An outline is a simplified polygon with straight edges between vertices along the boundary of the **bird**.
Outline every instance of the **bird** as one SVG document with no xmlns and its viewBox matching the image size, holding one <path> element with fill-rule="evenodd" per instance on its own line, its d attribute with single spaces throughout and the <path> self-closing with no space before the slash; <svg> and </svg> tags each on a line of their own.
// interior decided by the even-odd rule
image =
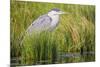
<svg viewBox="0 0 100 67">
<path fill-rule="evenodd" d="M 47 31 L 52 31 L 56 28 L 59 23 L 61 13 L 62 14 L 66 14 L 66 12 L 64 12 L 57 8 L 54 8 L 52 9 L 45 14 L 41 16 L 38 17 L 40 18 L 38 18 L 34 21 L 33 21 L 31 25 L 27 28 L 26 33 L 31 34 L 34 32 L 38 32 Z"/>
<path fill-rule="evenodd" d="M 26 29 L 25 33 L 23 33 L 19 39 L 21 45 L 26 35 L 27 35 L 31 36 L 33 33 L 37 33 L 35 34 L 40 33 L 44 31 L 52 31 L 56 28 L 59 23 L 60 19 L 60 15 L 63 14 L 69 14 L 66 12 L 64 12 L 57 8 L 54 8 L 52 9 L 45 14 L 40 16 L 30 24 L 28 28 Z"/>
</svg>

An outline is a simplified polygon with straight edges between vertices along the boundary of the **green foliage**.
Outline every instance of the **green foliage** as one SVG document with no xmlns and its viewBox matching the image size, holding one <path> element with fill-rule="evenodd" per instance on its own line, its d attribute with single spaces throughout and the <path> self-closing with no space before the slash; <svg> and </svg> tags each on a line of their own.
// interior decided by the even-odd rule
<svg viewBox="0 0 100 67">
<path fill-rule="evenodd" d="M 65 53 L 79 53 L 88 52 L 92 51 L 95 52 L 95 6 L 91 5 L 82 5 L 64 4 L 44 3 L 32 2 L 23 2 L 19 1 L 11 0 L 11 10 L 10 8 L 11 14 L 11 24 L 10 22 L 11 28 L 10 27 L 11 33 L 11 59 L 15 58 L 13 57 L 17 57 L 21 58 L 20 62 L 17 63 L 24 64 L 45 64 L 58 63 L 71 62 L 88 61 L 94 61 L 94 55 L 93 57 L 89 58 L 88 56 L 89 60 L 85 60 L 88 58 L 86 57 L 67 58 L 63 59 L 64 58 L 59 56 L 59 55 Z M 42 15 L 46 13 L 50 10 L 53 8 L 58 8 L 65 12 L 66 12 L 70 13 L 66 15 L 62 15 L 60 18 L 60 22 L 57 28 L 52 32 L 43 32 L 39 34 L 34 34 L 34 32 L 32 36 L 30 36 L 26 35 L 23 40 L 20 40 L 21 37 L 30 24 L 41 15 Z M 21 41 L 23 43 L 20 45 Z"/>
</svg>

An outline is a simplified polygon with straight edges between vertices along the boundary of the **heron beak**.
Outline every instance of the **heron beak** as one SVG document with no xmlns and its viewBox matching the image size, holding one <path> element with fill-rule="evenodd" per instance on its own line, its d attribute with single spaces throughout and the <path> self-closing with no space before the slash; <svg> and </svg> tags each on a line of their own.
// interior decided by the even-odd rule
<svg viewBox="0 0 100 67">
<path fill-rule="evenodd" d="M 69 13 L 61 11 L 57 14 L 69 14 Z"/>
</svg>

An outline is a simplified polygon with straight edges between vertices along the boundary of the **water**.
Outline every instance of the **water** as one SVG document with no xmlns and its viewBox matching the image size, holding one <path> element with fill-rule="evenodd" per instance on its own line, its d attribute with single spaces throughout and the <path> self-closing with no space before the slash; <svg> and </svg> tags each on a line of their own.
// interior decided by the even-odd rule
<svg viewBox="0 0 100 67">
<path fill-rule="evenodd" d="M 62 59 L 60 61 L 64 62 L 62 63 L 67 63 L 80 62 L 86 62 L 95 61 L 95 53 L 93 52 L 83 52 L 82 54 L 80 53 L 67 53 L 60 55 L 59 54 L 59 59 Z"/>
<path fill-rule="evenodd" d="M 33 66 L 34 65 L 47 64 L 56 64 L 65 63 L 69 63 L 82 62 L 88 62 L 95 61 L 95 52 L 83 52 L 82 54 L 80 53 L 62 53 L 58 55 L 57 59 L 53 62 L 49 63 L 51 61 L 49 60 L 44 60 L 36 61 L 36 63 L 34 64 L 33 62 Z M 21 58 L 17 58 L 15 57 L 11 59 L 11 65 L 29 65 L 27 64 L 20 64 L 20 62 Z"/>
</svg>

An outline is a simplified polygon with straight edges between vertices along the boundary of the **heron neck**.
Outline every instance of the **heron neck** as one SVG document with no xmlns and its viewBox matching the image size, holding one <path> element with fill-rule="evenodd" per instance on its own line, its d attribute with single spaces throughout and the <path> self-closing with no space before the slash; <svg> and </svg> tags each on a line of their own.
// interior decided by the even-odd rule
<svg viewBox="0 0 100 67">
<path fill-rule="evenodd" d="M 52 19 L 51 26 L 56 26 L 58 23 L 59 19 L 59 15 L 55 15 L 49 14 L 47 15 Z"/>
</svg>

